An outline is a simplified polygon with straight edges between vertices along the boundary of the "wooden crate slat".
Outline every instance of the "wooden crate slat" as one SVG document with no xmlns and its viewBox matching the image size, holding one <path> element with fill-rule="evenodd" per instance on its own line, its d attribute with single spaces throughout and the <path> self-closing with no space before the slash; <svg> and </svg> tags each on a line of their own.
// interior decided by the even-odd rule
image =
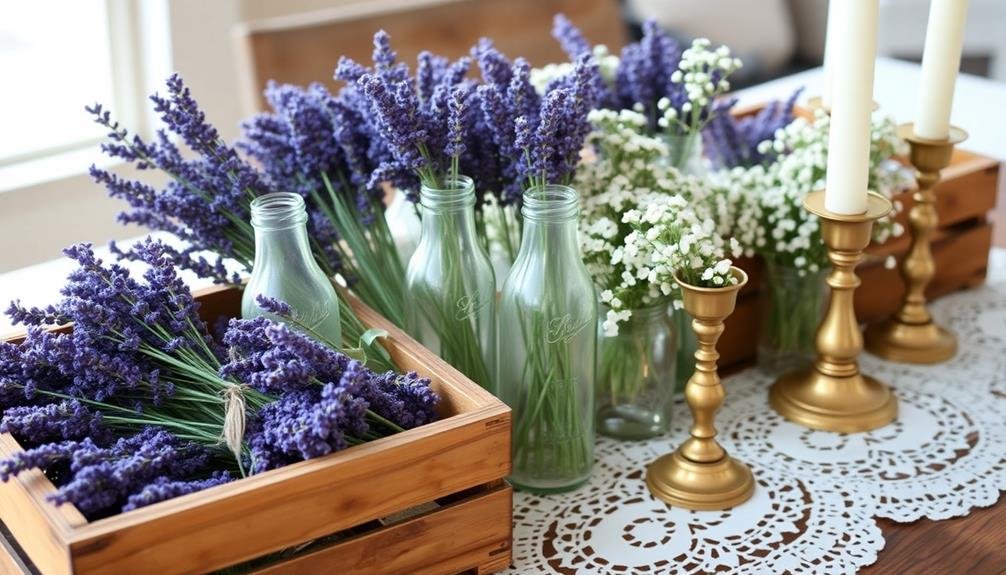
<svg viewBox="0 0 1006 575">
<path fill-rule="evenodd" d="M 8 528 L 25 551 L 32 556 L 37 566 L 45 574 L 62 575 L 71 573 L 69 554 L 64 542 L 72 528 L 87 523 L 81 514 L 71 505 L 56 506 L 46 500 L 47 496 L 55 492 L 55 488 L 42 472 L 37 470 L 29 470 L 6 482 L 0 483 L 0 507 L 3 511 L 4 520 Z M 6 433 L 0 435 L 0 458 L 6 458 L 23 450 L 13 437 Z"/>
<path fill-rule="evenodd" d="M 990 224 L 985 223 L 955 234 L 945 233 L 935 239 L 932 249 L 937 274 L 926 288 L 927 297 L 931 299 L 983 282 L 987 271 L 987 261 L 992 239 L 992 228 Z M 858 270 L 864 285 L 855 294 L 857 317 L 863 323 L 879 320 L 895 312 L 899 306 L 904 293 L 904 285 L 898 268 L 890 269 L 875 263 Z"/>
<path fill-rule="evenodd" d="M 309 575 L 317 573 L 338 573 L 342 575 L 367 575 L 375 572 L 421 574 L 457 573 L 501 562 L 509 563 L 511 542 L 509 525 L 512 521 L 512 489 L 505 484 L 487 493 L 483 493 L 423 515 L 256 572 L 256 575 Z M 422 546 L 414 545 L 417 540 L 424 541 Z"/>
<path fill-rule="evenodd" d="M 341 452 L 339 456 L 301 462 L 268 473 L 90 524 L 75 531 L 70 542 L 74 567 L 81 573 L 126 573 L 149 568 L 163 575 L 221 568 L 345 529 L 448 494 L 504 477 L 509 473 L 510 432 L 505 412 L 491 407 L 438 422 L 452 426 L 432 424 Z M 486 418 L 501 422 L 488 428 Z"/>
</svg>

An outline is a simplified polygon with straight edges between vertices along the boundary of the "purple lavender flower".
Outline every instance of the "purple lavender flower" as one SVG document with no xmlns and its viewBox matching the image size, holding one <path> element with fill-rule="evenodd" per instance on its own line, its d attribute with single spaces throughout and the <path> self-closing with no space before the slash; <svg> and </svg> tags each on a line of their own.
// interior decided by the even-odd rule
<svg viewBox="0 0 1006 575">
<path fill-rule="evenodd" d="M 64 461 L 68 461 L 78 449 L 97 449 L 90 440 L 85 439 L 81 442 L 69 441 L 51 443 L 16 453 L 7 459 L 0 460 L 0 481 L 5 482 L 24 471 L 31 469 L 45 469 Z"/>
<path fill-rule="evenodd" d="M 143 507 L 227 483 L 234 479 L 227 471 L 214 473 L 211 477 L 205 479 L 185 480 L 173 479 L 167 476 L 159 477 L 128 497 L 126 503 L 122 508 L 122 513 Z"/>
<path fill-rule="evenodd" d="M 770 103 L 754 115 L 736 119 L 729 113 L 736 100 L 728 100 L 715 104 L 712 116 L 704 132 L 704 140 L 710 157 L 716 165 L 722 168 L 741 166 L 749 167 L 773 162 L 777 154 L 772 150 L 762 153 L 758 148 L 759 143 L 772 139 L 777 131 L 792 122 L 794 118 L 793 109 L 795 102 L 803 88 L 797 90 L 785 101 L 778 100 Z"/>
<path fill-rule="evenodd" d="M 65 400 L 60 402 L 36 406 L 28 406 L 12 407 L 6 410 L 0 420 L 0 432 L 10 433 L 20 440 L 32 445 L 39 445 L 56 441 L 91 439 L 99 443 L 107 442 L 111 437 L 110 430 L 103 426 L 101 413 L 91 410 L 76 400 Z"/>
<path fill-rule="evenodd" d="M 486 86 L 508 86 L 512 78 L 511 63 L 493 44 L 489 38 L 480 38 L 471 51 L 471 55 L 477 62 Z"/>
<path fill-rule="evenodd" d="M 287 393 L 275 402 L 265 406 L 259 411 L 257 420 L 249 430 L 250 442 L 257 471 L 273 468 L 276 461 L 280 465 L 289 460 L 310 459 L 343 449 L 349 445 L 345 431 L 353 430 L 362 435 L 368 428 L 365 418 L 366 404 L 362 399 L 354 396 L 348 391 L 335 389 L 330 383 L 324 390 L 320 387 Z"/>
<path fill-rule="evenodd" d="M 463 87 L 458 85 L 451 92 L 451 96 L 448 102 L 447 129 L 446 145 L 444 147 L 444 155 L 454 158 L 462 156 L 466 150 L 465 141 L 465 120 L 467 100 L 472 92 L 472 86 Z"/>
<path fill-rule="evenodd" d="M 87 108 L 98 124 L 106 128 L 108 140 L 101 148 L 107 155 L 135 164 L 141 170 L 160 170 L 172 178 L 161 190 L 141 181 L 124 179 L 108 171 L 92 166 L 91 175 L 96 182 L 105 186 L 110 196 L 126 201 L 130 208 L 118 215 L 122 224 L 136 224 L 176 235 L 190 246 L 187 250 L 169 252 L 176 265 L 221 282 L 233 281 L 235 275 L 226 273 L 223 260 L 230 257 L 250 270 L 254 257 L 254 234 L 248 223 L 250 202 L 259 195 L 273 191 L 262 173 L 238 155 L 236 148 L 222 141 L 218 132 L 210 123 L 178 75 L 168 78 L 166 95 L 152 95 L 154 108 L 170 131 L 178 136 L 198 157 L 186 159 L 165 131 L 158 132 L 155 140 L 149 142 L 124 130 L 100 104 Z M 332 252 L 319 248 L 315 254 L 323 268 L 334 274 L 339 271 L 340 260 L 331 258 Z M 198 253 L 207 251 L 217 254 L 216 262 L 210 262 Z M 117 253 L 123 257 L 134 257 L 133 250 L 121 250 Z"/>
<path fill-rule="evenodd" d="M 418 376 L 415 372 L 400 375 L 388 372 L 367 381 L 361 393 L 369 401 L 370 409 L 406 429 L 426 424 L 436 419 L 436 408 L 440 399 L 431 388 L 429 380 Z"/>
<path fill-rule="evenodd" d="M 575 61 L 585 54 L 590 55 L 593 51 L 591 45 L 585 38 L 580 30 L 563 14 L 560 13 L 555 15 L 553 20 L 552 35 L 559 43 L 571 60 Z"/>
<path fill-rule="evenodd" d="M 282 317 L 291 317 L 295 314 L 293 309 L 289 304 L 277 299 L 260 294 L 256 296 L 256 303 L 263 311 Z"/>
<path fill-rule="evenodd" d="M 208 452 L 198 445 L 180 441 L 166 431 L 153 428 L 146 428 L 138 434 L 120 439 L 109 448 L 76 449 L 70 456 L 70 466 L 73 476 L 50 499 L 57 504 L 71 503 L 87 515 L 94 515 L 121 507 L 122 503 L 130 493 L 137 491 L 154 479 L 166 475 L 182 478 L 204 473 L 209 462 Z"/>
<path fill-rule="evenodd" d="M 617 108 L 628 109 L 639 103 L 650 120 L 651 131 L 656 131 L 657 110 L 656 103 L 662 97 L 667 97 L 674 108 L 679 108 L 686 98 L 682 85 L 671 81 L 671 76 L 678 68 L 681 57 L 681 50 L 677 42 L 659 27 L 655 21 L 650 20 L 643 24 L 643 38 L 638 42 L 623 47 L 616 82 Z"/>
</svg>

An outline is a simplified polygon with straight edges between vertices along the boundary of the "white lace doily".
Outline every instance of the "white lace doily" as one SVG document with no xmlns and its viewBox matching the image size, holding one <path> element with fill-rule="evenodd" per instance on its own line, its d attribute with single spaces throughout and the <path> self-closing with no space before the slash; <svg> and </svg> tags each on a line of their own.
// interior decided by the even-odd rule
<svg viewBox="0 0 1006 575">
<path fill-rule="evenodd" d="M 683 441 L 690 418 L 685 404 L 677 403 L 670 436 L 639 443 L 599 439 L 595 472 L 587 485 L 573 493 L 544 496 L 515 494 L 514 574 L 701 573 L 727 570 L 739 573 L 851 573 L 874 562 L 884 542 L 874 517 L 906 522 L 925 517 L 936 520 L 965 515 L 973 508 L 993 505 L 1006 485 L 1006 259 L 994 252 L 987 286 L 941 299 L 930 307 L 938 321 L 958 334 L 960 351 L 952 361 L 936 366 L 914 366 L 891 363 L 863 354 L 862 370 L 894 386 L 900 401 L 897 422 L 869 433 L 845 434 L 812 431 L 782 419 L 769 408 L 766 393 L 772 379 L 753 369 L 725 380 L 727 400 L 717 417 L 720 439 L 730 453 L 752 466 L 757 482 L 756 494 L 747 503 L 723 512 L 695 512 L 669 507 L 650 495 L 643 480 L 646 464 Z"/>
</svg>

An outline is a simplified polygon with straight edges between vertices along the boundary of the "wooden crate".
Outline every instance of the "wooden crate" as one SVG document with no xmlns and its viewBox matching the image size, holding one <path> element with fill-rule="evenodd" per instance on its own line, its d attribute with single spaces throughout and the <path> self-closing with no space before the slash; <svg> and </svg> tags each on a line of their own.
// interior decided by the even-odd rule
<svg viewBox="0 0 1006 575">
<path fill-rule="evenodd" d="M 950 166 L 942 172 L 943 178 L 935 189 L 939 226 L 932 236 L 932 249 L 937 273 L 927 288 L 927 297 L 934 298 L 983 283 L 986 275 L 989 252 L 992 245 L 992 226 L 986 215 L 995 207 L 999 172 L 999 161 L 963 150 L 955 150 Z M 896 220 L 906 226 L 906 235 L 881 245 L 871 245 L 867 250 L 868 256 L 857 270 L 863 283 L 854 296 L 857 316 L 862 323 L 872 322 L 892 314 L 900 304 L 905 288 L 898 269 L 886 269 L 883 260 L 892 255 L 900 260 L 908 250 L 907 214 L 913 203 L 911 190 L 894 197 L 904 205 Z M 737 264 L 748 272 L 750 280 L 740 294 L 736 310 L 726 321 L 727 328 L 719 344 L 720 366 L 729 369 L 751 364 L 755 360 L 761 306 L 768 304 L 761 298 L 763 263 L 758 259 L 745 259 Z"/>
<path fill-rule="evenodd" d="M 0 544 L 0 569 L 15 573 L 19 563 L 31 564 L 44 575 L 154 573 L 160 575 L 202 573 L 242 563 L 328 536 L 332 542 L 276 564 L 256 566 L 254 572 L 271 574 L 332 573 L 346 574 L 494 572 L 510 565 L 513 491 L 503 479 L 510 473 L 510 409 L 363 304 L 353 302 L 363 323 L 389 331 L 386 346 L 398 366 L 430 377 L 441 398 L 441 419 L 433 423 L 335 453 L 90 523 L 71 505 L 55 507 L 44 498 L 56 489 L 40 471 L 26 472 L 0 486 L 0 519 L 16 545 Z M 238 314 L 241 292 L 231 288 L 212 288 L 198 294 L 205 318 Z M 0 434 L 0 458 L 21 450 L 14 437 Z"/>
</svg>

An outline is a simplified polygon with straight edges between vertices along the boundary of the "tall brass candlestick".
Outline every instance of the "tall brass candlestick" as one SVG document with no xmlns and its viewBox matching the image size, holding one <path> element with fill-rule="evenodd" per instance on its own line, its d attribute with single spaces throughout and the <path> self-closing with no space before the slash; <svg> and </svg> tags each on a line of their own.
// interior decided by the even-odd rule
<svg viewBox="0 0 1006 575">
<path fill-rule="evenodd" d="M 725 392 L 717 372 L 717 342 L 724 329 L 724 321 L 734 310 L 738 291 L 747 281 L 747 274 L 735 266 L 730 270 L 738 281 L 734 285 L 715 288 L 696 287 L 677 280 L 682 289 L 684 307 L 693 319 L 692 325 L 698 340 L 695 371 L 686 384 L 685 397 L 693 416 L 693 424 L 690 430 L 691 437 L 674 451 L 659 458 L 650 464 L 646 477 L 647 486 L 654 496 L 672 505 L 694 510 L 719 510 L 729 508 L 744 502 L 753 494 L 754 484 L 752 473 L 746 465 L 730 457 L 716 440 L 715 413 L 723 403 Z"/>
<path fill-rule="evenodd" d="M 938 222 L 934 189 L 940 178 L 940 171 L 949 165 L 954 146 L 964 141 L 968 136 L 962 129 L 951 127 L 948 139 L 933 140 L 917 137 L 912 123 L 899 126 L 899 136 L 910 143 L 910 161 L 916 169 L 918 189 L 913 195 L 915 202 L 909 213 L 909 221 L 912 238 L 911 246 L 900 267 L 906 288 L 906 292 L 900 308 L 891 318 L 872 325 L 865 332 L 866 349 L 878 356 L 895 361 L 920 364 L 938 363 L 949 359 L 955 355 L 957 348 L 956 336 L 934 323 L 926 307 L 925 289 L 935 274 L 935 266 L 930 248 L 930 236 Z"/>
<path fill-rule="evenodd" d="M 864 346 L 853 303 L 854 290 L 862 283 L 855 273 L 855 267 L 863 259 L 863 251 L 870 241 L 873 222 L 889 213 L 892 205 L 885 197 L 870 192 L 866 213 L 855 215 L 836 214 L 825 209 L 823 190 L 809 194 L 803 207 L 821 218 L 821 232 L 833 268 L 826 282 L 832 288 L 829 306 L 816 334 L 817 359 L 812 367 L 780 376 L 771 387 L 769 397 L 771 406 L 785 418 L 814 429 L 849 433 L 875 429 L 893 421 L 897 415 L 897 400 L 889 387 L 870 377 L 860 373 L 857 359 Z"/>
</svg>

